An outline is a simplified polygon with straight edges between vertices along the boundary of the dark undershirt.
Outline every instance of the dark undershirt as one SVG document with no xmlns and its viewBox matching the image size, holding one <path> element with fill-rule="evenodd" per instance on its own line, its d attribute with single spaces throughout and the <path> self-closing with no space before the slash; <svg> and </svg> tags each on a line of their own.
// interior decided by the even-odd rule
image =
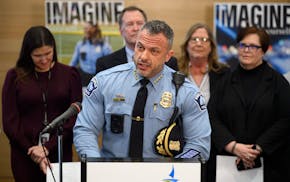
<svg viewBox="0 0 290 182">
<path fill-rule="evenodd" d="M 245 100 L 247 108 L 250 106 L 253 99 L 256 96 L 257 92 L 257 88 L 262 78 L 263 64 L 262 64 L 257 67 L 253 69 L 249 70 L 246 70 L 240 66 L 239 65 L 239 70 L 242 86 L 242 90 L 245 96 Z"/>
</svg>

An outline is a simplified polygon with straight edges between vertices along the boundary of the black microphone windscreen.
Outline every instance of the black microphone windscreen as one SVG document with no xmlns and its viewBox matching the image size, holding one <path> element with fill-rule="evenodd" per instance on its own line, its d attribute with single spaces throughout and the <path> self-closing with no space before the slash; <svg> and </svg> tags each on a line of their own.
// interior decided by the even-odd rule
<svg viewBox="0 0 290 182">
<path fill-rule="evenodd" d="M 41 133 L 44 133 L 49 132 L 55 128 L 62 124 L 71 117 L 78 114 L 81 111 L 82 107 L 80 102 L 73 102 L 70 107 L 62 114 L 56 118 L 43 129 Z"/>
</svg>

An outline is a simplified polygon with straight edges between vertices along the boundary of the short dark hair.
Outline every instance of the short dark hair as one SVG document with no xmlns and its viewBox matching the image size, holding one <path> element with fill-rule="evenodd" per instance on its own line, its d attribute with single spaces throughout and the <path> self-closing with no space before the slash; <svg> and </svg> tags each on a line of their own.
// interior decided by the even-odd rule
<svg viewBox="0 0 290 182">
<path fill-rule="evenodd" d="M 257 26 L 253 26 L 251 27 L 241 28 L 239 32 L 238 33 L 236 41 L 238 43 L 246 36 L 250 34 L 257 34 L 259 38 L 260 44 L 261 42 L 261 47 L 264 53 L 267 51 L 270 44 L 270 39 L 269 35 L 264 29 L 256 27 Z"/>
<path fill-rule="evenodd" d="M 125 8 L 124 8 L 119 16 L 118 21 L 119 27 L 121 27 L 123 22 L 122 19 L 125 13 L 125 12 L 130 11 L 139 11 L 143 16 L 146 23 L 147 21 L 147 16 L 145 12 L 141 9 L 135 6 L 129 6 Z"/>
<path fill-rule="evenodd" d="M 155 35 L 161 33 L 167 38 L 168 42 L 169 48 L 171 48 L 173 44 L 174 34 L 173 30 L 172 29 L 166 22 L 158 20 L 151 20 L 153 21 L 146 22 L 141 29 L 141 31 L 145 29 L 146 30 L 150 33 L 149 34 Z"/>
</svg>

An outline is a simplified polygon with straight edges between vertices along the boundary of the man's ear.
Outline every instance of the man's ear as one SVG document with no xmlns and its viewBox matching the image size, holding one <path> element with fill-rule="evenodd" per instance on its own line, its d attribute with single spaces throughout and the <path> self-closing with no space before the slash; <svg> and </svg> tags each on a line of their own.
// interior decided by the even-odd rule
<svg viewBox="0 0 290 182">
<path fill-rule="evenodd" d="M 123 36 L 123 34 L 124 28 L 121 26 L 119 26 L 119 31 L 121 36 Z"/>
<path fill-rule="evenodd" d="M 172 49 L 170 50 L 169 50 L 166 56 L 166 61 L 164 62 L 168 62 L 170 58 L 174 55 L 174 51 Z"/>
</svg>

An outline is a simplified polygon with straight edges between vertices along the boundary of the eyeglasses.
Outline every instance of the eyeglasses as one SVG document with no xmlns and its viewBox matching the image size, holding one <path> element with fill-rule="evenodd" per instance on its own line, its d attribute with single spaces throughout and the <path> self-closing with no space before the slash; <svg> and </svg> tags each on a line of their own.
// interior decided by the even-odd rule
<svg viewBox="0 0 290 182">
<path fill-rule="evenodd" d="M 191 43 L 195 43 L 199 42 L 204 43 L 209 41 L 211 39 L 204 37 L 191 37 L 191 39 L 189 40 Z"/>
<path fill-rule="evenodd" d="M 239 43 L 236 45 L 237 49 L 242 50 L 246 50 L 246 48 L 251 52 L 256 51 L 260 48 L 262 47 L 260 46 L 251 44 L 249 45 L 243 43 Z"/>
</svg>

